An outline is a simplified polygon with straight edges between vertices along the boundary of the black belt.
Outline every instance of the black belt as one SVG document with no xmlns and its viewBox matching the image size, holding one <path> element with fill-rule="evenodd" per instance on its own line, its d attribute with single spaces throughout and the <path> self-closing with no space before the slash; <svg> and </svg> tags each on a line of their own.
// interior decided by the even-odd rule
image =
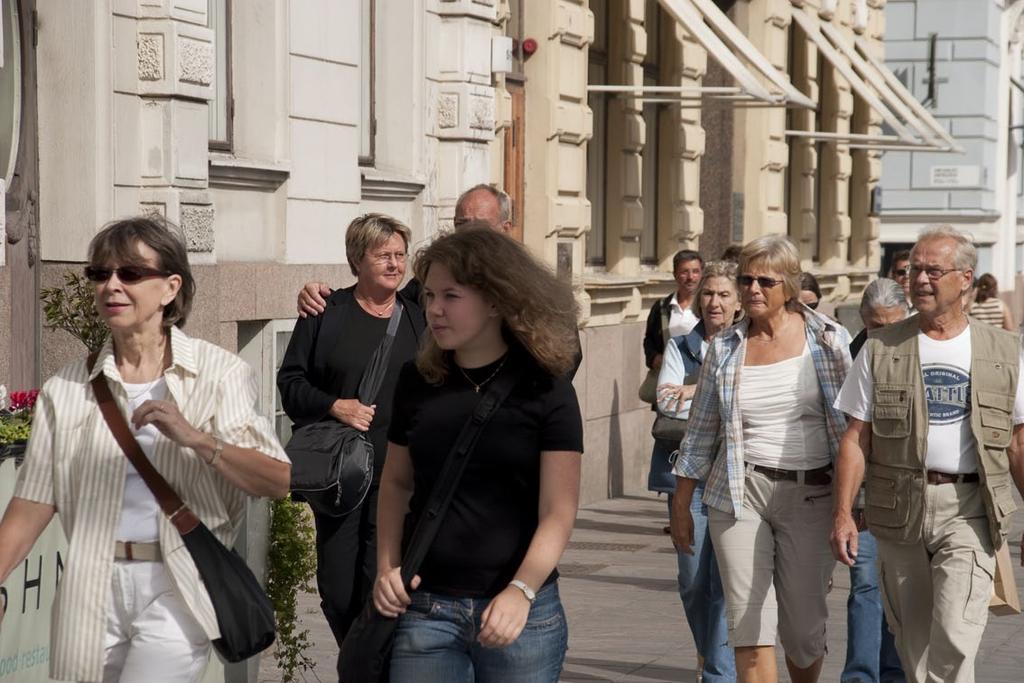
<svg viewBox="0 0 1024 683">
<path fill-rule="evenodd" d="M 941 472 L 933 470 L 927 470 L 927 479 L 928 483 L 934 485 L 954 483 L 971 483 L 980 481 L 980 477 L 978 473 L 953 474 Z"/>
<path fill-rule="evenodd" d="M 774 481 L 789 481 L 800 482 L 801 476 L 805 485 L 826 485 L 832 482 L 831 472 L 833 465 L 827 465 L 819 468 L 808 470 L 791 470 L 774 468 L 753 464 L 748 467 Z"/>
</svg>

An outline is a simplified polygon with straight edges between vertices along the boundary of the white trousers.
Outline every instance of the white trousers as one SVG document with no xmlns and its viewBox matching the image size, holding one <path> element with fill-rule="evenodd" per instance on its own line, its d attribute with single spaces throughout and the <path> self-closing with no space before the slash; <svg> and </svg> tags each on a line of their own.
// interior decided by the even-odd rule
<svg viewBox="0 0 1024 683">
<path fill-rule="evenodd" d="M 200 626 L 173 589 L 162 562 L 114 561 L 107 615 L 103 683 L 196 683 L 204 672 L 212 645 Z"/>
</svg>

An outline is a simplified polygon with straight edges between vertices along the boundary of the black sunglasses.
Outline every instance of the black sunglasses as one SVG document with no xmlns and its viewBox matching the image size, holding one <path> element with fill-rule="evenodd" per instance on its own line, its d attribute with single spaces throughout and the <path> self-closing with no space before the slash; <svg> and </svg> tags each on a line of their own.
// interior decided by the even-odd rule
<svg viewBox="0 0 1024 683">
<path fill-rule="evenodd" d="M 756 277 L 749 275 L 738 275 L 737 280 L 738 284 L 744 287 L 750 287 L 756 281 L 761 289 L 769 289 L 783 283 L 783 280 L 775 279 L 765 276 L 760 276 Z"/>
<path fill-rule="evenodd" d="M 143 266 L 133 266 L 129 265 L 113 268 L 94 266 L 86 266 L 83 273 L 87 279 L 95 283 L 107 282 L 115 272 L 120 281 L 124 283 L 134 283 L 146 278 L 159 277 L 167 277 L 171 275 L 169 272 Z"/>
</svg>

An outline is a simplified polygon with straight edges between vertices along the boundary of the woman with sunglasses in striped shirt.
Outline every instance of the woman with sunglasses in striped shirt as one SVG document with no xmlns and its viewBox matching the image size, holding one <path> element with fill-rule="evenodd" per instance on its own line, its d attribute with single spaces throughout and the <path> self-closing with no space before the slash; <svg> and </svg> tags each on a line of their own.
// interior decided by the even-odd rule
<svg viewBox="0 0 1024 683">
<path fill-rule="evenodd" d="M 0 524 L 0 583 L 20 564 L 53 517 L 58 515 L 69 544 L 55 601 L 49 655 L 50 677 L 58 680 L 181 683 L 198 681 L 205 669 L 212 641 L 221 635 L 209 595 L 180 536 L 114 438 L 98 407 L 89 383 L 102 375 L 143 452 L 188 506 L 224 544 L 231 546 L 251 496 L 281 497 L 287 494 L 291 466 L 268 420 L 257 412 L 258 393 L 255 373 L 240 358 L 208 342 L 190 338 L 182 332 L 196 290 L 185 247 L 174 226 L 146 215 L 113 223 L 97 234 L 90 244 L 86 277 L 95 285 L 95 307 L 111 332 L 91 368 L 85 357 L 68 364 L 44 384 L 36 406 L 32 434 L 13 497 Z"/>
</svg>

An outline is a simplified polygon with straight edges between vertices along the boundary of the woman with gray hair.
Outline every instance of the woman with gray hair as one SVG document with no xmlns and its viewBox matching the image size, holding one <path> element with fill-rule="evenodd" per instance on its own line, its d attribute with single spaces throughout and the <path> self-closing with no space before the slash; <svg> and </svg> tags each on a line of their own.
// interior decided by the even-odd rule
<svg viewBox="0 0 1024 683">
<path fill-rule="evenodd" d="M 372 484 L 361 506 L 341 518 L 315 513 L 317 560 L 317 583 L 324 614 L 339 645 L 368 597 L 376 577 L 376 513 L 379 482 L 384 463 L 395 386 L 402 366 L 414 357 L 425 323 L 418 303 L 403 296 L 398 290 L 405 274 L 410 230 L 398 220 L 384 214 L 370 213 L 353 220 L 345 233 L 346 254 L 356 284 L 329 294 L 323 315 L 298 319 L 277 378 L 283 408 L 298 427 L 332 419 L 365 433 L 374 453 Z M 359 382 L 384 337 L 392 315 L 401 316 L 383 380 L 373 405 L 363 405 L 358 399 Z"/>
<path fill-rule="evenodd" d="M 675 472 L 680 479 L 673 508 L 673 536 L 680 551 L 687 552 L 694 524 L 689 509 L 694 490 L 704 481 L 703 501 L 708 507 L 708 520 L 724 590 L 730 643 L 735 649 L 736 668 L 741 682 L 776 680 L 775 646 L 777 634 L 785 651 L 790 678 L 797 683 L 817 681 L 825 652 L 826 595 L 835 561 L 830 551 L 832 467 L 846 423 L 844 415 L 832 407 L 850 366 L 849 335 L 843 327 L 799 303 L 801 264 L 795 245 L 783 236 L 765 236 L 748 243 L 741 253 L 737 281 L 745 319 L 712 340 L 705 356 Z"/>
<path fill-rule="evenodd" d="M 854 564 L 850 568 L 850 590 L 847 602 L 847 643 L 845 664 L 839 680 L 844 683 L 863 680 L 901 683 L 906 680 L 896 649 L 894 638 L 885 621 L 881 599 L 878 573 L 876 565 L 877 545 L 875 538 L 866 528 L 863 512 L 863 498 L 859 495 L 854 514 L 858 530 L 858 552 Z M 864 290 L 859 310 L 864 327 L 850 345 L 851 357 L 856 358 L 870 331 L 904 319 L 909 314 L 909 305 L 902 285 L 892 279 L 878 278 L 870 283 Z"/>
</svg>

